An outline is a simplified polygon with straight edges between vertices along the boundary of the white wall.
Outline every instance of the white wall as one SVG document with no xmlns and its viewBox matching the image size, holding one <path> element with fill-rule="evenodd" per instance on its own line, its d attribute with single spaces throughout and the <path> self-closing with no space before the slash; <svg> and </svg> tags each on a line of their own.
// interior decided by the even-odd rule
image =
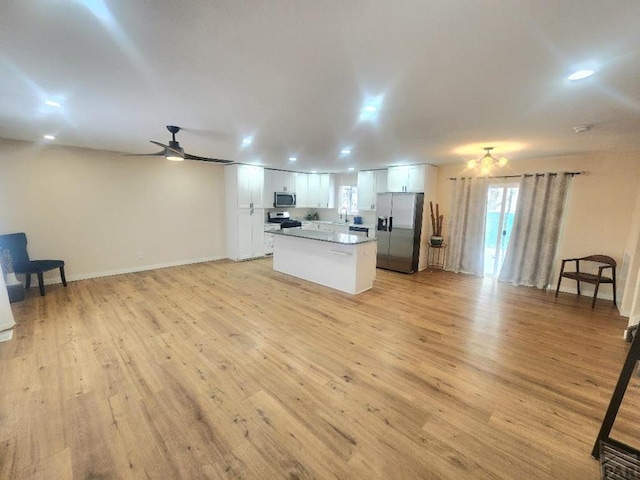
<svg viewBox="0 0 640 480">
<path fill-rule="evenodd" d="M 611 256 L 617 260 L 619 273 L 629 269 L 623 262 L 624 254 L 627 243 L 640 180 L 640 159 L 631 154 L 598 154 L 569 156 L 521 161 L 514 161 L 496 174 L 514 174 L 571 171 L 590 171 L 589 175 L 574 176 L 569 192 L 553 278 L 556 282 L 562 258 L 578 257 L 597 253 Z M 464 165 L 439 166 L 438 177 L 438 200 L 445 217 L 445 237 L 448 236 L 451 207 L 452 182 L 448 178 L 468 175 Z M 564 280 L 561 290 L 575 292 L 575 282 Z M 612 298 L 611 288 L 604 285 L 598 295 L 604 298 Z M 618 301 L 621 301 L 625 280 L 618 275 Z M 594 290 L 588 285 L 581 290 L 584 295 L 592 296 Z"/>
<path fill-rule="evenodd" d="M 0 270 L 0 332 L 12 328 L 15 324 L 13 314 L 11 309 L 7 290 L 3 273 L 1 268 Z"/>
<path fill-rule="evenodd" d="M 22 231 L 27 233 L 29 255 L 34 259 L 52 258 L 65 260 L 68 280 L 76 279 L 225 257 L 224 175 L 222 166 L 197 161 L 171 162 L 158 157 L 124 157 L 118 153 L 85 149 L 46 146 L 16 141 L 0 140 L 0 234 Z M 60 281 L 57 273 L 51 271 L 45 279 L 49 281 Z M 137 257 L 142 251 L 143 259 Z"/>
</svg>

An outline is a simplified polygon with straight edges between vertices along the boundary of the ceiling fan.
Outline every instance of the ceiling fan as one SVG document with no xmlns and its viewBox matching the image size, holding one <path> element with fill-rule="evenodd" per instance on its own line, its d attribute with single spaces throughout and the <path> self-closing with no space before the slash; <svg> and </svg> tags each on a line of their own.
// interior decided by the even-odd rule
<svg viewBox="0 0 640 480">
<path fill-rule="evenodd" d="M 174 136 L 182 129 L 179 126 L 167 125 L 166 128 L 172 135 L 172 140 L 169 141 L 169 145 L 165 145 L 159 142 L 151 140 L 151 143 L 163 147 L 162 151 L 156 153 L 146 154 L 130 154 L 124 156 L 153 156 L 164 157 L 168 160 L 174 161 L 193 160 L 227 164 L 233 163 L 233 161 L 228 160 L 197 156 L 186 153 Z"/>
</svg>

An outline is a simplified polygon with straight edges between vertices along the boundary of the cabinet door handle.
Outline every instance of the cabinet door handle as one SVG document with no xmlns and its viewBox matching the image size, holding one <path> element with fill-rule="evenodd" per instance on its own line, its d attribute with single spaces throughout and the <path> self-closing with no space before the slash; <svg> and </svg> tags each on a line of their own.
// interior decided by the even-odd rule
<svg viewBox="0 0 640 480">
<path fill-rule="evenodd" d="M 351 254 L 351 253 L 334 250 L 328 250 L 329 253 L 331 253 L 343 256 L 350 256 Z"/>
</svg>

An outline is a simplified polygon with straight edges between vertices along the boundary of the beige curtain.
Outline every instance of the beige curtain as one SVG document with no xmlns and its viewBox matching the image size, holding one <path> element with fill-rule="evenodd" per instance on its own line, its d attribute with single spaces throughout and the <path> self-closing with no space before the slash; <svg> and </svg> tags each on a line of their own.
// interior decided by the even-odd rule
<svg viewBox="0 0 640 480">
<path fill-rule="evenodd" d="M 482 276 L 484 267 L 484 248 L 485 220 L 488 186 L 488 178 L 462 178 L 453 180 L 454 184 L 449 239 L 445 269 L 455 272 L 467 273 Z"/>
<path fill-rule="evenodd" d="M 564 173 L 553 174 L 547 173 L 543 175 L 524 175 L 520 182 L 518 200 L 512 231 L 503 266 L 499 275 L 499 280 L 517 285 L 532 286 L 545 290 L 550 283 L 567 193 L 572 176 Z"/>
</svg>

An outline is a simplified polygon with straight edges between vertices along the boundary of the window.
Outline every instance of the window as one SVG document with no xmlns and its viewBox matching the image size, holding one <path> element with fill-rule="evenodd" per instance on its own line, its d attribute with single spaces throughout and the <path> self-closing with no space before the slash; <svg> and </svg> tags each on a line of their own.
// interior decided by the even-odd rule
<svg viewBox="0 0 640 480">
<path fill-rule="evenodd" d="M 339 210 L 346 208 L 348 214 L 358 214 L 357 199 L 357 186 L 340 186 L 339 193 Z"/>
</svg>

